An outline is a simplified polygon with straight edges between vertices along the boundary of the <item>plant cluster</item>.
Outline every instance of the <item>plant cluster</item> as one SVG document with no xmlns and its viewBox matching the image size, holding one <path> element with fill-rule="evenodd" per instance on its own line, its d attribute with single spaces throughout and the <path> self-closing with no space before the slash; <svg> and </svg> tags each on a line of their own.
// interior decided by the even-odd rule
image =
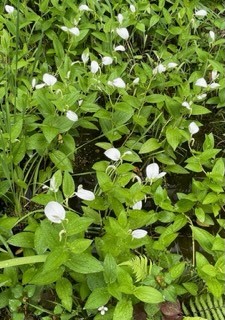
<svg viewBox="0 0 225 320">
<path fill-rule="evenodd" d="M 134 319 L 202 319 L 207 313 L 193 307 L 191 314 L 184 317 L 179 303 L 190 298 L 197 304 L 200 293 L 202 306 L 210 308 L 221 307 L 222 317 L 225 313 L 222 305 L 225 281 L 224 230 L 225 226 L 224 207 L 225 200 L 224 159 L 224 119 L 225 95 L 224 59 L 225 39 L 224 4 L 218 2 L 201 4 L 200 0 L 110 1 L 88 0 L 82 3 L 73 0 L 61 1 L 57 0 L 25 1 L 12 0 L 1 7 L 0 26 L 0 192 L 2 204 L 0 220 L 0 308 L 10 314 L 9 319 L 61 319 L 129 320 Z"/>
</svg>

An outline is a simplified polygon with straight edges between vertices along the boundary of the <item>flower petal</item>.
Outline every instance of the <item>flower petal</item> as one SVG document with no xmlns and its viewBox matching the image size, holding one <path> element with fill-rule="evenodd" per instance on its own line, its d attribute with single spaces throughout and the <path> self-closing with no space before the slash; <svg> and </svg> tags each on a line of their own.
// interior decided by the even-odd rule
<svg viewBox="0 0 225 320">
<path fill-rule="evenodd" d="M 116 46 L 114 49 L 114 51 L 125 51 L 125 47 L 122 45 L 118 45 L 120 46 Z"/>
<path fill-rule="evenodd" d="M 78 188 L 77 192 L 75 192 L 76 196 L 80 198 L 81 199 L 89 201 L 91 201 L 95 199 L 95 196 L 93 192 L 85 189 L 84 190 L 82 185 L 79 185 Z"/>
<path fill-rule="evenodd" d="M 214 83 L 212 83 L 208 86 L 212 89 L 215 89 L 221 86 L 220 85 L 219 83 L 212 82 Z"/>
<path fill-rule="evenodd" d="M 5 11 L 10 14 L 12 14 L 14 12 L 15 8 L 14 7 L 9 5 L 5 5 Z"/>
<path fill-rule="evenodd" d="M 94 75 L 95 74 L 97 73 L 99 69 L 99 65 L 97 61 L 92 61 L 91 64 L 91 71 Z"/>
<path fill-rule="evenodd" d="M 76 113 L 70 110 L 69 109 L 66 113 L 66 117 L 70 120 L 74 122 L 78 121 L 78 117 Z"/>
<path fill-rule="evenodd" d="M 128 32 L 127 28 L 123 27 L 119 28 L 116 28 L 116 31 L 117 33 L 122 39 L 127 40 L 128 40 L 129 36 L 129 32 Z"/>
<path fill-rule="evenodd" d="M 132 207 L 132 209 L 137 210 L 141 210 L 142 208 L 142 201 L 139 201 L 135 203 Z"/>
<path fill-rule="evenodd" d="M 72 27 L 74 28 L 69 28 L 68 31 L 72 34 L 76 36 L 79 36 L 80 35 L 80 31 L 79 30 L 77 27 Z"/>
<path fill-rule="evenodd" d="M 46 72 L 43 76 L 43 81 L 46 85 L 51 86 L 52 86 L 57 82 L 57 78 L 54 76 L 47 73 Z"/>
<path fill-rule="evenodd" d="M 207 11 L 203 9 L 199 10 L 198 9 L 195 13 L 195 16 L 200 17 L 205 17 L 207 15 Z"/>
<path fill-rule="evenodd" d="M 195 122 L 191 122 L 188 127 L 190 134 L 192 135 L 196 134 L 199 130 L 199 128 Z"/>
<path fill-rule="evenodd" d="M 153 164 L 149 164 L 146 168 L 146 175 L 148 179 L 153 179 L 158 177 L 159 173 L 159 167 L 157 163 L 151 163 Z"/>
<path fill-rule="evenodd" d="M 195 83 L 196 86 L 202 87 L 206 88 L 207 87 L 207 83 L 205 79 L 203 78 L 199 78 Z"/>
<path fill-rule="evenodd" d="M 116 148 L 111 148 L 107 150 L 104 153 L 106 157 L 114 161 L 116 161 L 120 160 L 121 156 L 121 155 L 120 151 Z"/>
<path fill-rule="evenodd" d="M 102 61 L 103 65 L 111 65 L 113 61 L 113 59 L 111 57 L 107 56 L 106 56 L 102 58 Z"/>
<path fill-rule="evenodd" d="M 140 239 L 146 236 L 147 235 L 147 231 L 142 229 L 137 229 L 133 231 L 132 232 L 131 234 L 134 239 Z"/>
<path fill-rule="evenodd" d="M 44 211 L 44 212 L 47 218 L 52 222 L 57 223 L 61 223 L 65 218 L 65 211 L 62 205 L 59 203 L 55 201 L 51 201 L 45 206 Z"/>
<path fill-rule="evenodd" d="M 111 82 L 113 86 L 117 87 L 118 88 L 125 88 L 126 86 L 125 82 L 120 78 L 117 78 L 115 79 Z"/>
</svg>

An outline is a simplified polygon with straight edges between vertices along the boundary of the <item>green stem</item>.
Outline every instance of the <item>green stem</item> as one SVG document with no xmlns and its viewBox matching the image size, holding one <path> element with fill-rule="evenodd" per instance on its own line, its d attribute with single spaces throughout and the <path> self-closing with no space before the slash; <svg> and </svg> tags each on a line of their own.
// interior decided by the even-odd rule
<svg viewBox="0 0 225 320">
<path fill-rule="evenodd" d="M 23 257 L 15 258 L 3 261 L 0 261 L 0 269 L 5 268 L 19 266 L 19 265 L 32 264 L 36 263 L 45 262 L 47 255 L 35 255 L 37 256 L 33 256 Z"/>
</svg>

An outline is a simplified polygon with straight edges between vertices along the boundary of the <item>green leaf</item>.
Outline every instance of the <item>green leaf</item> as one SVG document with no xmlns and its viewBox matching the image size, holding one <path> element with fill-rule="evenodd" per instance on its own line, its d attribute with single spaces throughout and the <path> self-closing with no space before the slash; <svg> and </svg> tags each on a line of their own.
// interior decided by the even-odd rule
<svg viewBox="0 0 225 320">
<path fill-rule="evenodd" d="M 177 150 L 176 149 L 180 143 L 182 138 L 183 138 L 181 134 L 180 135 L 180 130 L 178 128 L 172 127 L 167 127 L 166 133 L 166 137 L 169 144 L 172 146 L 173 150 Z"/>
<path fill-rule="evenodd" d="M 178 278 L 183 274 L 185 267 L 185 262 L 181 262 L 173 266 L 169 269 L 169 272 L 171 276 L 174 280 Z"/>
<path fill-rule="evenodd" d="M 72 296 L 73 290 L 71 282 L 66 278 L 62 278 L 56 281 L 56 291 L 58 296 L 61 300 L 63 305 L 67 311 L 71 312 L 73 300 Z"/>
<path fill-rule="evenodd" d="M 58 248 L 53 251 L 49 253 L 47 257 L 43 267 L 45 272 L 47 272 L 56 269 L 67 261 L 69 256 L 68 257 L 68 252 L 60 250 L 62 249 L 60 248 L 59 250 Z"/>
<path fill-rule="evenodd" d="M 164 300 L 162 293 L 154 288 L 149 286 L 150 287 L 144 286 L 138 286 L 140 287 L 136 287 L 133 293 L 137 299 L 138 298 L 141 301 L 143 302 L 152 304 L 159 303 L 163 302 Z"/>
<path fill-rule="evenodd" d="M 105 282 L 110 284 L 115 282 L 117 278 L 117 264 L 114 258 L 111 254 L 106 254 L 104 261 L 104 271 L 103 273 Z"/>
<path fill-rule="evenodd" d="M 142 146 L 139 152 L 141 154 L 148 153 L 158 149 L 161 145 L 159 144 L 158 140 L 154 138 L 151 138 L 147 140 Z"/>
<path fill-rule="evenodd" d="M 60 268 L 56 269 L 46 272 L 38 272 L 29 282 L 29 283 L 37 285 L 47 285 L 53 283 L 59 279 L 62 275 L 64 271 L 64 268 L 62 267 L 58 267 Z"/>
<path fill-rule="evenodd" d="M 202 268 L 202 271 L 211 277 L 215 277 L 217 275 L 217 271 L 216 271 L 215 267 L 210 264 L 206 264 L 208 265 L 204 265 Z"/>
<path fill-rule="evenodd" d="M 73 271 L 83 274 L 87 274 L 92 273 L 99 272 L 103 271 L 103 267 L 100 261 L 95 258 L 89 254 L 85 253 L 81 253 L 83 254 L 73 254 L 71 258 L 65 263 L 66 266 Z"/>
<path fill-rule="evenodd" d="M 198 292 L 198 285 L 196 283 L 192 282 L 186 282 L 182 284 L 184 287 L 191 295 L 196 296 Z"/>
<path fill-rule="evenodd" d="M 150 28 L 154 26 L 156 24 L 157 24 L 160 19 L 160 16 L 159 16 L 155 14 L 156 15 L 154 15 L 150 18 L 149 27 Z"/>
<path fill-rule="evenodd" d="M 57 168 L 63 171 L 66 171 L 73 172 L 73 170 L 72 165 L 70 161 L 64 153 L 58 150 L 53 150 L 50 154 L 49 152 L 49 156 L 52 162 L 54 163 Z"/>
<path fill-rule="evenodd" d="M 70 243 L 69 241 L 68 246 L 70 251 L 75 254 L 79 254 L 83 252 L 91 245 L 92 241 L 93 240 L 85 239 L 77 239 Z"/>
<path fill-rule="evenodd" d="M 157 103 L 164 102 L 165 100 L 165 96 L 161 94 L 153 94 L 151 95 L 146 97 L 146 101 L 150 103 Z"/>
<path fill-rule="evenodd" d="M 11 127 L 10 138 L 12 143 L 16 142 L 15 141 L 19 136 L 22 130 L 23 126 L 23 119 L 20 119 L 14 123 Z"/>
<path fill-rule="evenodd" d="M 211 292 L 214 296 L 215 297 L 219 299 L 224 292 L 224 283 L 222 283 L 222 282 L 218 280 L 213 278 L 208 278 L 210 279 L 206 279 L 206 283 L 208 287 L 208 291 Z"/>
<path fill-rule="evenodd" d="M 65 224 L 65 228 L 67 236 L 78 234 L 78 233 L 87 231 L 88 227 L 93 223 L 93 219 L 88 217 L 81 217 L 72 212 L 67 212 L 67 224 Z"/>
<path fill-rule="evenodd" d="M 216 194 L 212 192 L 211 192 L 207 194 L 202 203 L 205 204 L 211 204 L 217 202 L 219 200 L 219 196 Z"/>
<path fill-rule="evenodd" d="M 200 245 L 205 251 L 211 254 L 212 254 L 212 248 L 214 237 L 214 236 L 205 230 L 202 229 L 194 226 L 191 226 L 191 227 L 193 234 L 194 238 Z"/>
<path fill-rule="evenodd" d="M 113 316 L 113 320 L 122 320 L 120 319 L 127 320 L 132 320 L 133 318 L 133 308 L 131 300 L 128 300 L 124 298 L 118 302 L 115 308 Z"/>
<path fill-rule="evenodd" d="M 67 171 L 65 171 L 64 174 L 63 179 L 63 183 L 62 187 L 63 189 L 63 193 L 65 197 L 65 198 L 69 198 L 72 197 L 75 191 L 75 185 L 74 180 L 71 174 Z"/>
<path fill-rule="evenodd" d="M 11 245 L 18 247 L 25 248 L 33 248 L 34 246 L 34 233 L 30 232 L 21 232 L 17 234 L 12 236 L 13 237 L 9 238 L 7 242 Z"/>
<path fill-rule="evenodd" d="M 93 290 L 93 291 L 89 296 L 85 305 L 85 309 L 98 309 L 98 308 L 107 304 L 111 296 L 108 292 L 107 288 L 101 287 Z"/>
</svg>

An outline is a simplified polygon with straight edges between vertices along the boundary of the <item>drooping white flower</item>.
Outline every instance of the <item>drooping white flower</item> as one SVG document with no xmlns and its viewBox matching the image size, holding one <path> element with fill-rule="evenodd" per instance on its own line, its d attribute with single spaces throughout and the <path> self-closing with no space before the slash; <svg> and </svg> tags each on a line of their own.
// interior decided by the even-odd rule
<svg viewBox="0 0 225 320">
<path fill-rule="evenodd" d="M 105 156 L 110 159 L 114 161 L 119 161 L 121 159 L 121 155 L 120 151 L 116 148 L 110 148 L 104 152 Z"/>
<path fill-rule="evenodd" d="M 31 84 L 32 88 L 35 88 L 36 84 L 36 80 L 37 79 L 33 78 Z"/>
<path fill-rule="evenodd" d="M 215 32 L 211 30 L 210 32 L 209 30 L 209 36 L 212 42 L 216 41 L 215 40 Z"/>
<path fill-rule="evenodd" d="M 9 5 L 5 5 L 5 10 L 8 14 L 12 14 L 14 12 L 15 8 L 14 7 Z"/>
<path fill-rule="evenodd" d="M 154 68 L 153 71 L 153 75 L 155 75 L 159 73 L 160 74 L 166 71 L 166 67 L 163 66 L 163 64 L 160 64 Z"/>
<path fill-rule="evenodd" d="M 43 82 L 48 86 L 52 86 L 57 82 L 57 78 L 54 76 L 47 73 L 46 72 L 43 76 Z"/>
<path fill-rule="evenodd" d="M 78 121 L 78 117 L 76 113 L 74 111 L 70 110 L 69 109 L 66 113 L 66 117 L 70 120 L 74 122 Z"/>
<path fill-rule="evenodd" d="M 65 31 L 66 33 L 69 29 L 69 28 L 65 26 L 61 26 L 61 30 Z"/>
<path fill-rule="evenodd" d="M 211 73 L 211 80 L 214 81 L 218 78 L 219 75 L 218 74 L 217 70 L 213 70 Z"/>
<path fill-rule="evenodd" d="M 153 164 L 149 164 L 146 168 L 146 172 L 147 180 L 150 180 L 152 182 L 154 180 L 156 180 L 166 175 L 166 172 L 163 172 L 159 173 L 159 167 L 157 163 L 151 163 Z"/>
<path fill-rule="evenodd" d="M 140 239 L 146 236 L 147 235 L 147 231 L 142 229 L 135 229 L 137 230 L 133 230 L 131 234 L 132 236 L 132 238 L 136 239 Z"/>
<path fill-rule="evenodd" d="M 130 7 L 131 12 L 134 13 L 136 12 L 136 10 L 135 6 L 131 4 Z"/>
<path fill-rule="evenodd" d="M 200 100 L 202 100 L 206 98 L 207 96 L 207 94 L 206 93 L 202 93 L 204 94 L 197 95 L 197 99 Z"/>
<path fill-rule="evenodd" d="M 84 190 L 82 185 L 79 185 L 77 191 L 76 193 L 75 191 L 76 196 L 80 198 L 81 199 L 89 201 L 91 201 L 95 199 L 95 196 L 93 192 L 85 189 Z"/>
<path fill-rule="evenodd" d="M 60 223 L 65 219 L 65 215 L 66 215 L 65 211 L 62 205 L 59 203 L 55 201 L 51 201 L 45 206 L 44 211 L 44 212 L 47 218 L 52 222 L 56 223 Z"/>
<path fill-rule="evenodd" d="M 201 87 L 206 88 L 207 87 L 207 83 L 205 79 L 204 78 L 200 78 L 196 80 L 198 81 L 195 82 L 195 85 Z"/>
<path fill-rule="evenodd" d="M 89 60 L 89 50 L 87 49 L 85 49 L 81 56 L 81 58 L 84 64 L 86 64 Z"/>
<path fill-rule="evenodd" d="M 99 69 L 99 65 L 97 61 L 96 62 L 95 60 L 91 62 L 91 71 L 94 75 L 95 74 L 97 73 Z"/>
<path fill-rule="evenodd" d="M 113 61 L 113 59 L 111 57 L 107 56 L 106 56 L 102 58 L 102 61 L 103 65 L 111 65 Z"/>
<path fill-rule="evenodd" d="M 189 102 L 185 101 L 182 103 L 182 106 L 188 109 L 189 110 L 191 110 L 191 106 L 192 102 L 188 103 Z"/>
<path fill-rule="evenodd" d="M 122 14 L 118 14 L 117 17 L 117 21 L 118 19 L 119 24 L 122 24 L 123 20 L 124 19 Z"/>
<path fill-rule="evenodd" d="M 79 36 L 80 34 L 80 30 L 76 27 L 71 27 L 73 28 L 69 28 L 68 31 L 72 34 L 76 36 Z"/>
<path fill-rule="evenodd" d="M 118 45 L 120 46 L 116 46 L 114 49 L 114 51 L 123 51 L 121 52 L 125 51 L 125 47 L 122 45 Z"/>
<path fill-rule="evenodd" d="M 141 210 L 142 208 L 142 201 L 139 201 L 135 203 L 132 207 L 132 209 L 137 210 Z"/>
<path fill-rule="evenodd" d="M 140 79 L 138 76 L 137 79 L 136 77 L 133 81 L 133 84 L 136 85 L 139 83 Z"/>
<path fill-rule="evenodd" d="M 191 136 L 195 134 L 199 131 L 199 127 L 198 126 L 195 122 L 191 122 L 188 127 L 189 131 L 191 135 Z"/>
<path fill-rule="evenodd" d="M 116 28 L 116 31 L 117 33 L 122 39 L 127 40 L 128 40 L 129 36 L 129 32 L 128 32 L 127 28 L 123 27 L 119 28 Z"/>
<path fill-rule="evenodd" d="M 84 5 L 80 5 L 79 8 L 80 11 L 90 11 L 91 10 L 87 5 L 83 4 Z"/>
<path fill-rule="evenodd" d="M 102 306 L 98 308 L 98 312 L 99 311 L 101 315 L 105 315 L 105 314 L 108 310 L 108 308 L 104 306 Z"/>
<path fill-rule="evenodd" d="M 195 11 L 195 16 L 200 17 L 205 17 L 207 15 L 207 11 L 203 9 Z"/>
<path fill-rule="evenodd" d="M 108 83 L 109 85 L 114 86 L 118 88 L 125 88 L 126 86 L 125 82 L 120 78 L 117 78 L 111 81 L 108 81 Z"/>
<path fill-rule="evenodd" d="M 171 62 L 167 64 L 167 68 L 171 68 L 170 69 L 174 68 L 179 64 L 172 62 Z"/>
<path fill-rule="evenodd" d="M 210 89 L 215 89 L 221 86 L 220 85 L 219 83 L 212 82 L 214 83 L 209 84 Z"/>
<path fill-rule="evenodd" d="M 35 89 L 40 89 L 46 86 L 46 84 L 44 83 L 39 84 L 35 85 Z"/>
<path fill-rule="evenodd" d="M 83 102 L 83 99 L 79 99 L 81 100 L 78 100 L 78 105 L 81 106 Z"/>
</svg>

